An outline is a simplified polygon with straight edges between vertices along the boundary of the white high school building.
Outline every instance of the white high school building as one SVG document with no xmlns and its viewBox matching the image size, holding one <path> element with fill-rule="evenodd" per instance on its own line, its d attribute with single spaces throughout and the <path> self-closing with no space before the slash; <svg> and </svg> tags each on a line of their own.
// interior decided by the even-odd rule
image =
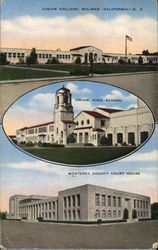
<svg viewBox="0 0 158 250">
<path fill-rule="evenodd" d="M 54 107 L 54 121 L 42 124 L 38 124 L 30 127 L 19 128 L 16 132 L 16 138 L 18 143 L 26 143 L 31 142 L 35 143 L 42 142 L 60 144 L 68 145 L 67 144 L 73 145 L 73 143 L 80 145 L 90 143 L 96 146 L 100 146 L 100 139 L 104 136 L 108 138 L 108 145 L 139 145 L 145 141 L 152 132 L 154 126 L 154 122 L 152 114 L 148 108 L 143 102 L 139 100 L 137 108 L 132 108 L 128 110 L 123 110 L 106 108 L 96 107 L 93 111 L 85 110 L 81 111 L 74 119 L 74 113 L 72 103 L 72 96 L 70 90 L 64 87 L 57 90 L 56 95 L 56 99 Z"/>
<path fill-rule="evenodd" d="M 45 220 L 62 221 L 96 221 L 100 219 L 104 221 L 109 220 L 120 220 L 124 218 L 125 209 L 128 213 L 128 219 L 134 219 L 134 217 L 140 219 L 146 219 L 151 217 L 150 197 L 146 196 L 108 188 L 88 184 L 76 187 L 61 191 L 58 192 L 58 196 L 54 197 L 37 195 L 32 195 L 28 196 L 24 195 L 15 195 L 9 198 L 9 212 L 8 219 L 25 219 L 29 221 L 36 221 L 39 217 Z"/>
<path fill-rule="evenodd" d="M 44 64 L 45 63 L 50 59 L 54 57 L 58 59 L 60 63 L 74 63 L 77 57 L 80 57 L 81 61 L 81 63 L 85 63 L 83 62 L 89 63 L 90 56 L 91 58 L 92 56 L 94 63 L 118 63 L 119 59 L 125 60 L 125 54 L 111 53 L 105 53 L 101 50 L 93 46 L 81 46 L 68 50 L 70 51 L 62 51 L 61 49 L 53 50 L 42 50 L 38 49 L 36 50 L 38 63 Z M 1 52 L 5 54 L 8 61 L 12 64 L 19 63 L 20 58 L 24 60 L 25 63 L 26 61 L 26 57 L 30 55 L 31 49 L 5 48 L 1 48 Z M 156 55 L 141 55 L 144 64 L 152 62 L 154 64 L 158 64 L 158 56 Z M 126 57 L 126 62 L 130 59 L 131 63 L 138 63 L 138 59 L 140 55 L 141 54 L 128 54 Z"/>
</svg>

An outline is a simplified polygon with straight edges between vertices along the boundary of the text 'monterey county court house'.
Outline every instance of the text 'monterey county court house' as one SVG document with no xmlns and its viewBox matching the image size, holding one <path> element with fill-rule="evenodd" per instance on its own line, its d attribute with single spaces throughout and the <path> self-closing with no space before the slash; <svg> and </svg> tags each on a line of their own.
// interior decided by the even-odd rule
<svg viewBox="0 0 158 250">
<path fill-rule="evenodd" d="M 97 221 L 98 219 L 105 220 L 122 220 L 125 216 L 125 210 L 128 215 L 126 218 L 131 219 L 137 218 L 146 219 L 151 217 L 150 197 L 145 196 L 141 195 L 98 186 L 88 184 L 80 186 L 61 191 L 58 192 L 58 196 L 56 197 L 33 195 L 28 196 L 24 195 L 15 195 L 10 197 L 9 204 L 9 212 L 8 219 L 24 219 L 32 221 L 36 221 L 39 217 L 44 220 L 63 221 Z"/>
<path fill-rule="evenodd" d="M 144 142 L 152 132 L 154 126 L 154 122 L 152 114 L 146 105 L 140 100 L 138 100 L 138 108 L 131 108 L 128 110 L 96 107 L 93 111 L 85 110 L 81 111 L 74 119 L 74 115 L 72 103 L 72 97 L 71 93 L 69 89 L 64 87 L 64 86 L 56 91 L 54 110 L 54 121 L 42 124 L 38 124 L 30 127 L 24 127 L 16 131 L 16 138 L 18 143 L 26 143 L 30 142 L 35 143 L 42 142 L 75 146 L 76 145 L 80 146 L 89 143 L 95 146 L 100 146 L 102 136 L 106 137 L 108 141 L 108 145 L 133 145 L 137 146 Z"/>
<path fill-rule="evenodd" d="M 39 63 L 45 63 L 49 60 L 47 59 L 52 59 L 53 57 L 57 58 L 60 63 L 74 63 L 77 57 L 81 58 L 81 63 L 88 63 L 90 62 L 90 58 L 93 58 L 94 63 L 118 63 L 120 59 L 128 62 L 130 60 L 131 63 L 139 63 L 139 58 L 141 55 L 142 59 L 142 63 L 145 64 L 149 63 L 158 64 L 158 55 L 153 53 L 153 54 L 146 55 L 138 54 L 129 54 L 125 56 L 125 54 L 113 53 L 106 53 L 102 52 L 102 50 L 93 46 L 82 46 L 74 48 L 73 48 L 68 51 L 62 51 L 61 49 L 53 50 L 43 50 L 38 49 L 36 50 L 37 54 L 37 59 Z M 14 64 L 14 63 L 18 63 L 20 58 L 24 60 L 24 62 L 26 62 L 26 58 L 30 55 L 31 49 L 9 48 L 1 48 L 1 52 L 5 54 L 6 56 L 7 61 Z"/>
</svg>

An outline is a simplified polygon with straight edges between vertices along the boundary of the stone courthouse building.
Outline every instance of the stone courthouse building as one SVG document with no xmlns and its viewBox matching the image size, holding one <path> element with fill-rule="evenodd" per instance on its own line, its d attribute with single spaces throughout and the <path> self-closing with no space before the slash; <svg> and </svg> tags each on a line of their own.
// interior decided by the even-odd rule
<svg viewBox="0 0 158 250">
<path fill-rule="evenodd" d="M 82 110 L 75 118 L 72 103 L 72 97 L 71 93 L 69 89 L 64 87 L 57 90 L 56 94 L 56 98 L 54 106 L 54 120 L 47 123 L 39 124 L 28 127 L 19 128 L 16 132 L 16 138 L 18 143 L 26 143 L 30 142 L 34 143 L 43 142 L 54 144 L 73 145 L 81 146 L 89 143 L 95 146 L 101 146 L 101 139 L 103 136 L 107 138 L 108 145 L 135 145 L 137 146 L 144 142 L 152 132 L 154 126 L 154 122 L 152 114 L 146 105 L 140 100 L 138 100 L 138 107 L 127 110 L 116 109 L 100 107 L 97 107 L 93 110 Z"/>
<path fill-rule="evenodd" d="M 59 191 L 57 197 L 52 197 L 36 195 L 25 196 L 19 195 L 15 195 L 10 197 L 9 204 L 9 212 L 8 219 L 24 219 L 32 221 L 36 221 L 39 217 L 45 220 L 60 221 L 96 221 L 100 219 L 104 221 L 109 220 L 119 220 L 123 219 L 125 215 L 125 210 L 128 215 L 128 219 L 137 218 L 146 219 L 151 217 L 150 201 L 150 197 L 145 196 L 141 195 L 103 187 L 88 184 L 76 187 L 61 191 Z"/>
</svg>

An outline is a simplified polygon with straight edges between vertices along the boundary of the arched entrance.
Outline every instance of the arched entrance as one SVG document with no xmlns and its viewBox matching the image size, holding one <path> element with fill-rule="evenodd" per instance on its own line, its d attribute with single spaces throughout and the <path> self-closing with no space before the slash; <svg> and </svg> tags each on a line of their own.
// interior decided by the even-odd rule
<svg viewBox="0 0 158 250">
<path fill-rule="evenodd" d="M 123 134 L 122 133 L 118 133 L 117 136 L 117 143 L 122 144 L 123 142 Z"/>
<path fill-rule="evenodd" d="M 72 133 L 67 137 L 67 141 L 68 145 L 70 143 L 75 143 L 76 141 L 76 137 L 74 133 Z"/>
<path fill-rule="evenodd" d="M 133 132 L 129 132 L 128 135 L 128 144 L 134 145 L 135 141 L 135 136 Z"/>
<path fill-rule="evenodd" d="M 129 219 L 129 212 L 127 208 L 126 207 L 123 211 L 123 219 Z"/>
<path fill-rule="evenodd" d="M 142 133 L 141 131 L 141 143 L 143 143 L 148 137 L 148 132 L 147 131 L 143 131 Z"/>
<path fill-rule="evenodd" d="M 88 63 L 88 53 L 85 53 L 84 58 L 84 62 L 87 63 Z"/>
<path fill-rule="evenodd" d="M 108 145 L 112 145 L 113 137 L 114 136 L 110 133 L 108 134 L 107 135 L 108 141 Z"/>
</svg>

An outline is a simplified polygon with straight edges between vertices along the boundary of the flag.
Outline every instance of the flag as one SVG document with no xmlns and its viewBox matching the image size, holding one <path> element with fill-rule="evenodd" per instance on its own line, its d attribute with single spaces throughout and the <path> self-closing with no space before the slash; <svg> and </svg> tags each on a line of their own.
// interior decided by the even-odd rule
<svg viewBox="0 0 158 250">
<path fill-rule="evenodd" d="M 127 35 L 126 34 L 126 39 L 130 41 L 132 41 L 132 37 L 131 37 Z"/>
</svg>

